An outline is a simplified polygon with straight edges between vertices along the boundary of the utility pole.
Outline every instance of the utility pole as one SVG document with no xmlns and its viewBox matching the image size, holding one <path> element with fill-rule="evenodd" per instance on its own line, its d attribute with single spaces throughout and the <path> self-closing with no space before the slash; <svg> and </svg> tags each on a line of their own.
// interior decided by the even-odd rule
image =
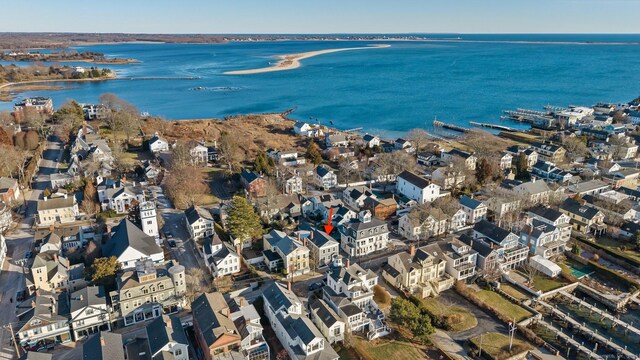
<svg viewBox="0 0 640 360">
<path fill-rule="evenodd" d="M 478 358 L 481 358 L 482 356 L 482 352 L 483 336 L 485 334 L 481 334 L 480 336 L 480 340 L 479 351 Z"/>
<path fill-rule="evenodd" d="M 509 351 L 511 351 L 512 347 L 513 339 L 515 334 L 516 328 L 517 330 L 517 325 L 515 321 L 515 316 L 513 322 L 509 322 Z"/>
<path fill-rule="evenodd" d="M 13 342 L 16 352 L 18 358 L 22 357 L 21 356 L 20 350 L 15 339 L 14 333 L 13 330 L 12 323 L 9 323 L 9 329 L 11 338 L 11 342 Z M 5 329 L 6 331 L 6 328 Z"/>
</svg>

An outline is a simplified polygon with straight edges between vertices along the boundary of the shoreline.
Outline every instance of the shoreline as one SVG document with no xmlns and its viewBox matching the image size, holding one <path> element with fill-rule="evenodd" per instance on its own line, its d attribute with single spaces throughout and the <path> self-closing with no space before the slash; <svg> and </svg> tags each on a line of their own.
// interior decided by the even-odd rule
<svg viewBox="0 0 640 360">
<path fill-rule="evenodd" d="M 343 48 L 329 49 L 293 54 L 277 55 L 273 57 L 281 59 L 274 65 L 267 67 L 253 69 L 229 71 L 222 73 L 226 75 L 246 75 L 269 72 L 292 70 L 298 68 L 302 65 L 301 60 L 325 54 L 346 51 L 387 48 L 391 46 L 387 44 L 381 44 L 377 45 L 372 45 L 364 47 Z"/>
<path fill-rule="evenodd" d="M 0 102 L 9 102 L 13 101 L 13 97 L 12 92 L 21 93 L 19 92 L 36 91 L 43 91 L 48 90 L 53 91 L 66 89 L 66 86 L 57 86 L 53 85 L 30 88 L 28 87 L 34 85 L 61 82 L 75 83 L 80 82 L 92 82 L 113 80 L 118 79 L 114 72 L 113 75 L 107 77 L 99 78 L 73 79 L 55 79 L 31 80 L 20 82 L 11 82 L 0 84 Z M 25 87 L 22 89 L 19 87 Z"/>
</svg>

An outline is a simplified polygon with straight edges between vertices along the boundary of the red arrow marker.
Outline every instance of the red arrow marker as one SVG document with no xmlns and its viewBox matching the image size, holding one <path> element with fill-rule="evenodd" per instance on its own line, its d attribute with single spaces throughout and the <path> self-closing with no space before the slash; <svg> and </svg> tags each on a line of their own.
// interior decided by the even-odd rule
<svg viewBox="0 0 640 360">
<path fill-rule="evenodd" d="M 329 235 L 334 228 L 334 227 L 332 224 L 332 218 L 333 208 L 330 208 L 329 213 L 329 215 L 326 226 L 325 224 L 324 226 L 325 232 Z"/>
</svg>

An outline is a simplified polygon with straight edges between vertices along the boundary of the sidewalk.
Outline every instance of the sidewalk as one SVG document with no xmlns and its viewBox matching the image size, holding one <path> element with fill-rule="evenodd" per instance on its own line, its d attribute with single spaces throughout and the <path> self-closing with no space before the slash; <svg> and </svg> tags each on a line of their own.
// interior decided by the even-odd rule
<svg viewBox="0 0 640 360">
<path fill-rule="evenodd" d="M 435 333 L 430 337 L 434 344 L 443 351 L 453 358 L 458 359 L 471 360 L 471 357 L 469 357 L 463 347 L 455 341 L 445 332 L 439 329 L 436 329 Z"/>
</svg>

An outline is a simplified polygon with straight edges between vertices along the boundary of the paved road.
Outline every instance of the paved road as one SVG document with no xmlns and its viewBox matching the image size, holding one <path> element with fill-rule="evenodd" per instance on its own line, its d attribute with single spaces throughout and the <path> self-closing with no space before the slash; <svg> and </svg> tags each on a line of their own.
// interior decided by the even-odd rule
<svg viewBox="0 0 640 360">
<path fill-rule="evenodd" d="M 61 144 L 57 138 L 50 137 L 40 163 L 37 179 L 32 185 L 33 190 L 25 189 L 22 194 L 27 204 L 24 219 L 17 229 L 6 236 L 7 252 L 7 259 L 0 277 L 2 288 L 0 295 L 0 324 L 4 328 L 0 330 L 0 359 L 11 359 L 15 357 L 15 348 L 9 344 L 10 332 L 4 329 L 10 322 L 17 326 L 15 314 L 16 293 L 25 288 L 23 265 L 28 266 L 24 261 L 25 254 L 30 251 L 33 241 L 33 232 L 32 227 L 34 220 L 34 216 L 37 212 L 37 200 L 41 197 L 42 191 L 50 185 L 48 175 L 57 172 L 58 163 L 63 153 Z"/>
<path fill-rule="evenodd" d="M 490 332 L 497 332 L 506 334 L 508 330 L 505 325 L 496 320 L 495 318 L 467 300 L 451 289 L 443 292 L 439 295 L 438 300 L 446 304 L 452 304 L 457 305 L 471 312 L 478 319 L 478 325 L 471 329 L 464 331 L 450 334 L 453 339 L 461 343 L 471 338 Z"/>
</svg>

